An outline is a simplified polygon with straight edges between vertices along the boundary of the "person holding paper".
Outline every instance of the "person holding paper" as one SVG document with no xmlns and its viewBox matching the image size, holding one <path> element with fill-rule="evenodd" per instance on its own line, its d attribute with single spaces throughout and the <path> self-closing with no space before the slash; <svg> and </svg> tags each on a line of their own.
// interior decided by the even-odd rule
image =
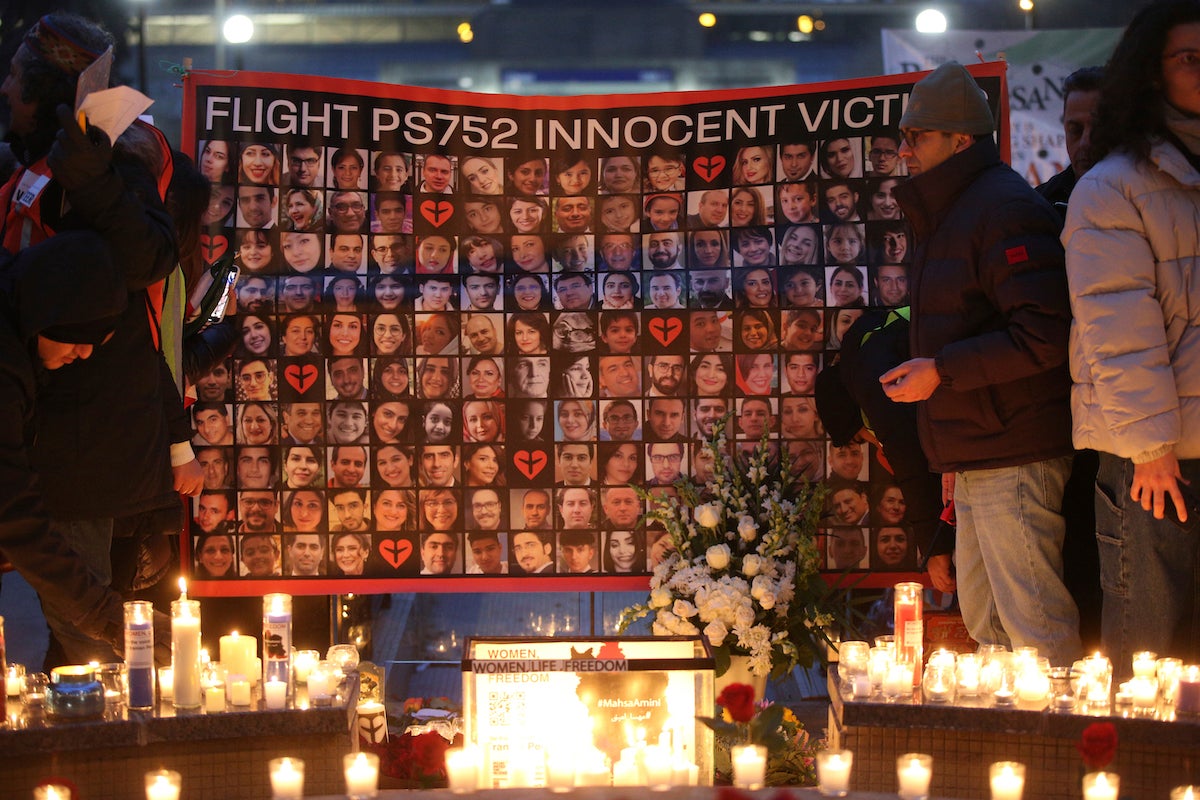
<svg viewBox="0 0 1200 800">
<path fill-rule="evenodd" d="M 77 87 L 82 75 L 112 47 L 113 37 L 96 23 L 64 12 L 43 16 L 25 34 L 1 88 L 10 110 L 7 139 L 21 165 L 0 194 L 5 221 L 3 247 L 13 254 L 69 231 L 93 231 L 103 244 L 79 259 L 90 261 L 103 251 L 119 266 L 130 299 L 109 343 L 91 357 L 53 371 L 41 391 L 32 460 L 39 473 L 52 527 L 75 545 L 100 583 L 107 584 L 111 576 L 110 545 L 116 519 L 169 508 L 179 517 L 172 465 L 192 462 L 187 419 L 158 348 L 158 332 L 148 323 L 146 290 L 154 291 L 179 261 L 173 223 L 160 194 L 170 173 L 171 151 L 162 134 L 144 123 L 132 124 L 113 142 L 109 133 L 89 123 L 81 129 L 76 115 Z M 66 655 L 49 655 L 47 665 L 117 660 L 109 644 L 83 635 L 69 620 L 48 607 L 48 620 Z M 19 187 L 26 202 L 13 202 Z"/>
</svg>

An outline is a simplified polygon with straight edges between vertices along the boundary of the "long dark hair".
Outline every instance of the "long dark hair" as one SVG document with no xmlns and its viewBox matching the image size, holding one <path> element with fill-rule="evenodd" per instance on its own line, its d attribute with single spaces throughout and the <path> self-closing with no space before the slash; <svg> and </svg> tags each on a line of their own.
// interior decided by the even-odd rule
<svg viewBox="0 0 1200 800">
<path fill-rule="evenodd" d="M 1147 6 L 1137 13 L 1126 29 L 1107 65 L 1090 142 L 1090 151 L 1093 162 L 1098 162 L 1113 150 L 1126 149 L 1137 159 L 1143 161 L 1149 158 L 1151 139 L 1166 132 L 1163 108 L 1162 56 L 1168 34 L 1175 26 L 1200 21 L 1200 0 L 1160 0 Z"/>
</svg>

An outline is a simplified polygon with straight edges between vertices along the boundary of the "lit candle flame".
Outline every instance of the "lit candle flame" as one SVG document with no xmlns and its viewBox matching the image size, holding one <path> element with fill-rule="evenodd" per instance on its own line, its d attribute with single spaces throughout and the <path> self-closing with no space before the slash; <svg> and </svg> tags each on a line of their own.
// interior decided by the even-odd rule
<svg viewBox="0 0 1200 800">
<path fill-rule="evenodd" d="M 181 593 L 180 600 L 187 600 L 187 594 L 186 590 L 187 586 L 186 579 L 180 576 L 178 583 Z"/>
</svg>

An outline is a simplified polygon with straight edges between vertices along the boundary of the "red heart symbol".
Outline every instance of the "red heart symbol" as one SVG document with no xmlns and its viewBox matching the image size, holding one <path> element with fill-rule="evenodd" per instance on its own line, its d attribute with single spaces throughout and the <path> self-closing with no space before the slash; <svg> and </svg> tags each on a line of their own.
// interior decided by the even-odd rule
<svg viewBox="0 0 1200 800">
<path fill-rule="evenodd" d="M 422 215 L 425 219 L 436 227 L 440 227 L 452 217 L 454 212 L 454 207 L 449 201 L 443 200 L 438 201 L 432 200 L 426 200 L 421 204 L 420 209 Z"/>
<path fill-rule="evenodd" d="M 286 366 L 284 373 L 286 381 L 300 394 L 305 393 L 318 380 L 318 371 L 316 366 L 312 364 L 294 364 Z"/>
<path fill-rule="evenodd" d="M 227 251 L 229 243 L 227 237 L 223 235 L 218 235 L 202 234 L 200 238 L 203 259 L 206 264 L 212 264 L 219 260 Z"/>
<path fill-rule="evenodd" d="M 654 337 L 665 347 L 670 345 L 681 333 L 683 329 L 683 324 L 681 320 L 673 317 L 669 318 L 656 317 L 651 319 L 648 324 L 648 328 Z"/>
<path fill-rule="evenodd" d="M 726 164 L 726 160 L 722 154 L 710 157 L 702 156 L 693 160 L 693 167 L 696 173 L 707 182 L 710 182 L 723 171 Z"/>
<path fill-rule="evenodd" d="M 531 451 L 521 450 L 514 453 L 513 462 L 519 471 L 527 478 L 531 480 L 547 467 L 548 459 L 547 454 L 540 450 Z"/>
<path fill-rule="evenodd" d="M 403 539 L 385 539 L 380 542 L 378 548 L 380 554 L 388 564 L 397 569 L 406 561 L 413 551 L 413 545 L 411 541 Z"/>
</svg>

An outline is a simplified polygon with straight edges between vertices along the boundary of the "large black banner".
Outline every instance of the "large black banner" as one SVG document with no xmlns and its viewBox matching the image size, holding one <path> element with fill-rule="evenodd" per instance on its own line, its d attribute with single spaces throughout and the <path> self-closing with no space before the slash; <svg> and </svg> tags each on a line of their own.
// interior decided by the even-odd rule
<svg viewBox="0 0 1200 800">
<path fill-rule="evenodd" d="M 908 230 L 891 192 L 905 174 L 897 125 L 915 75 L 749 90 L 604 97 L 540 98 L 474 94 L 286 75 L 193 73 L 186 79 L 185 145 L 214 184 L 204 243 L 210 262 L 235 253 L 239 344 L 234 356 L 194 386 L 194 447 L 206 471 L 205 491 L 195 502 L 193 587 L 197 594 L 416 590 L 637 589 L 665 552 L 666 540 L 636 524 L 643 509 L 631 483 L 667 493 L 680 476 L 705 480 L 711 463 L 700 445 L 720 417 L 732 413 L 734 447 L 752 448 L 765 430 L 801 473 L 829 485 L 828 569 L 913 571 L 917 557 L 905 524 L 905 500 L 866 444 L 831 449 L 812 400 L 813 380 L 863 307 L 907 304 Z M 1001 132 L 1006 130 L 1002 64 L 971 68 L 993 101 Z"/>
</svg>

